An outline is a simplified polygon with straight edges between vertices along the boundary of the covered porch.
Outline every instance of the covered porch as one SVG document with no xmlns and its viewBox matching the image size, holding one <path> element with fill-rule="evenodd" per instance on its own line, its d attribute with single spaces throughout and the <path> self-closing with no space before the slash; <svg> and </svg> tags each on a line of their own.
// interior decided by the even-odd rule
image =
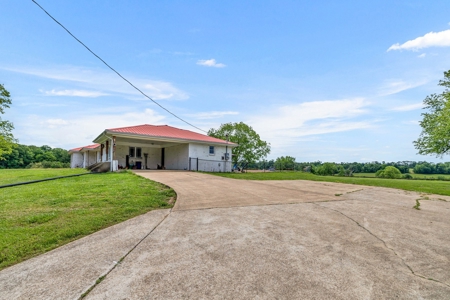
<svg viewBox="0 0 450 300">
<path fill-rule="evenodd" d="M 162 169 L 173 170 L 189 170 L 189 142 L 175 142 L 162 139 L 151 139 L 143 137 L 135 137 L 109 136 L 105 135 L 100 143 L 101 147 L 101 162 L 112 162 L 112 172 L 121 169 L 129 169 L 152 170 Z"/>
</svg>

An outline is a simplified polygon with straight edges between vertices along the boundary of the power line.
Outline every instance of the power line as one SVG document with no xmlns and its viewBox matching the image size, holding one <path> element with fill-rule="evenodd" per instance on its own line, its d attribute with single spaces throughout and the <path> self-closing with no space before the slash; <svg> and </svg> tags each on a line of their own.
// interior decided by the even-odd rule
<svg viewBox="0 0 450 300">
<path fill-rule="evenodd" d="M 114 72 L 121 78 L 125 81 L 144 96 L 150 100 L 164 110 L 178 119 L 187 124 L 203 132 L 207 133 L 206 131 L 192 124 L 173 113 L 154 100 L 133 84 L 112 67 L 106 62 L 98 55 L 95 53 L 80 40 L 75 36 L 63 25 L 57 20 L 49 13 L 38 3 L 34 0 L 31 0 L 42 10 L 54 21 L 59 25 L 71 36 L 83 46 L 92 54 L 97 58 L 110 69 Z"/>
</svg>

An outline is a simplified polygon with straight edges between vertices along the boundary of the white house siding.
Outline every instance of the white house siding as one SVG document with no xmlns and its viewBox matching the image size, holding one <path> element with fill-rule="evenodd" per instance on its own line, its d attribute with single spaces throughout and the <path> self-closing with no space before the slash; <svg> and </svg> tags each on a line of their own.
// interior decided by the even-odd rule
<svg viewBox="0 0 450 300">
<path fill-rule="evenodd" d="M 166 147 L 165 150 L 165 163 L 164 165 L 166 169 L 171 170 L 187 170 L 189 165 L 189 144 L 181 144 L 176 146 Z"/>
<path fill-rule="evenodd" d="M 217 172 L 231 172 L 231 160 L 225 161 L 224 159 L 226 150 L 226 146 L 211 145 L 203 144 L 198 144 L 191 143 L 189 146 L 189 156 L 191 159 L 191 170 L 197 170 L 197 163 L 196 159 L 198 159 L 198 171 Z M 215 151 L 214 155 L 209 154 L 209 149 L 210 145 L 215 147 Z M 229 158 L 231 158 L 231 152 L 232 148 L 228 147 Z"/>
<path fill-rule="evenodd" d="M 87 151 L 83 152 L 84 159 L 84 163 L 83 167 L 87 167 L 93 164 L 97 163 L 97 152 L 95 151 Z"/>
<path fill-rule="evenodd" d="M 79 152 L 73 152 L 71 155 L 71 168 L 79 168 L 83 167 L 83 154 Z"/>
</svg>

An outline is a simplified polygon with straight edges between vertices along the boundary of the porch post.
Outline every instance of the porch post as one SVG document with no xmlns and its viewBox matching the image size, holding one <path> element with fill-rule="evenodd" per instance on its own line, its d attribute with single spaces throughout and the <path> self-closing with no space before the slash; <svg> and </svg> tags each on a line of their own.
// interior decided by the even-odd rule
<svg viewBox="0 0 450 300">
<path fill-rule="evenodd" d="M 114 143 L 112 138 L 109 139 L 111 139 L 110 146 L 110 170 L 112 173 L 113 169 L 113 164 L 114 150 L 113 152 L 114 148 Z"/>
</svg>

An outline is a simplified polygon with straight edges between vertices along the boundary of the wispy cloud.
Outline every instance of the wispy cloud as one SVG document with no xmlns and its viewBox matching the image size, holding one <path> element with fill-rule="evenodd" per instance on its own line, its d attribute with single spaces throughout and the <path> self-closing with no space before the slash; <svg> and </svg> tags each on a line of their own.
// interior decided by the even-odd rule
<svg viewBox="0 0 450 300">
<path fill-rule="evenodd" d="M 400 106 L 392 108 L 389 110 L 396 111 L 410 111 L 420 109 L 424 107 L 424 105 L 421 101 L 421 103 L 417 103 L 408 105 Z"/>
<path fill-rule="evenodd" d="M 425 36 L 418 37 L 412 40 L 410 40 L 402 44 L 397 43 L 391 46 L 387 51 L 396 50 L 411 50 L 416 51 L 424 48 L 433 47 L 450 47 L 450 29 L 445 31 L 435 32 L 430 32 L 424 35 Z"/>
<path fill-rule="evenodd" d="M 49 128 L 56 128 L 60 126 L 69 124 L 70 123 L 66 120 L 62 119 L 48 119 L 41 123 L 43 124 L 47 124 Z"/>
<path fill-rule="evenodd" d="M 421 53 L 423 54 L 418 55 L 418 58 L 422 58 L 426 57 L 426 53 Z"/>
<path fill-rule="evenodd" d="M 102 114 L 94 112 L 58 118 L 49 118 L 44 116 L 32 115 L 28 115 L 20 124 L 16 123 L 15 134 L 20 137 L 20 142 L 26 144 L 32 144 L 39 145 L 46 144 L 55 147 L 60 147 L 68 149 L 88 144 L 104 130 L 109 128 L 121 127 L 142 124 L 151 124 L 160 125 L 165 118 L 149 108 L 139 112 L 130 112 L 122 114 L 114 113 L 108 113 Z"/>
<path fill-rule="evenodd" d="M 260 134 L 262 139 L 272 143 L 273 154 L 280 154 L 287 149 L 295 149 L 302 140 L 305 146 L 310 144 L 304 140 L 326 134 L 356 130 L 371 128 L 376 121 L 365 119 L 363 120 L 357 119 L 368 113 L 367 107 L 371 104 L 363 98 L 356 98 L 354 99 L 349 99 L 303 102 L 305 103 L 287 105 L 276 108 L 272 108 L 268 109 L 262 114 L 252 116 L 246 123 L 250 125 Z M 298 148 L 295 152 L 301 151 Z"/>
<path fill-rule="evenodd" d="M 32 68 L 28 67 L 2 68 L 5 70 L 28 75 L 44 78 L 75 85 L 82 88 L 80 90 L 91 89 L 102 90 L 104 94 L 124 96 L 130 99 L 138 99 L 145 100 L 146 98 L 124 81 L 113 73 L 101 70 L 82 68 L 84 67 L 64 66 L 60 66 L 52 68 Z M 172 83 L 165 81 L 145 79 L 136 77 L 132 75 L 125 75 L 133 84 L 139 88 L 154 100 L 184 100 L 190 98 L 187 93 L 175 87 Z M 66 89 L 69 90 L 77 90 L 79 89 Z M 59 92 L 55 90 L 55 93 Z"/>
<path fill-rule="evenodd" d="M 212 119 L 221 118 L 228 115 L 238 115 L 239 113 L 240 112 L 232 111 L 213 111 L 209 112 L 202 112 L 194 114 L 189 114 L 188 116 L 193 118 L 200 119 Z"/>
<path fill-rule="evenodd" d="M 190 56 L 196 54 L 191 52 L 173 51 L 175 52 L 170 52 L 174 55 L 181 56 Z"/>
<path fill-rule="evenodd" d="M 350 99 L 306 102 L 297 104 L 283 106 L 276 109 L 269 109 L 270 113 L 252 117 L 249 122 L 256 128 L 258 128 L 258 132 L 264 132 L 269 133 L 273 136 L 298 137 L 319 134 L 363 128 L 368 126 L 368 122 L 348 121 L 352 118 L 365 114 L 368 111 L 364 108 L 370 104 L 364 99 L 360 98 Z"/>
<path fill-rule="evenodd" d="M 214 67 L 221 68 L 226 67 L 226 65 L 222 63 L 217 63 L 215 59 L 211 59 L 207 60 L 198 60 L 197 63 L 199 65 L 210 67 Z"/>
<path fill-rule="evenodd" d="M 427 81 L 423 80 L 412 82 L 397 79 L 393 79 L 391 80 L 387 80 L 379 89 L 379 96 L 386 96 L 394 94 L 410 89 L 418 87 L 427 83 Z"/>
<path fill-rule="evenodd" d="M 83 97 L 87 97 L 92 98 L 109 95 L 106 93 L 93 91 L 81 90 L 67 90 L 69 89 L 63 90 L 59 90 L 51 89 L 53 90 L 47 91 L 39 90 L 44 94 L 50 96 L 62 96 Z"/>
</svg>

